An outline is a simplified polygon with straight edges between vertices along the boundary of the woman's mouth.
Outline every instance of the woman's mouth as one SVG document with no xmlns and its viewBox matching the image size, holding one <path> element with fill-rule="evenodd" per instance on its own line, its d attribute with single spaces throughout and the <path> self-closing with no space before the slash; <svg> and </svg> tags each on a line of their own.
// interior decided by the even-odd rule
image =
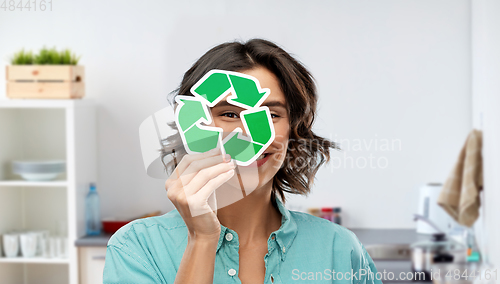
<svg viewBox="0 0 500 284">
<path fill-rule="evenodd" d="M 259 167 L 266 163 L 269 158 L 272 154 L 273 153 L 263 153 L 253 162 L 247 166 L 244 167 Z"/>
<path fill-rule="evenodd" d="M 268 153 L 264 153 L 262 154 L 258 157 L 256 161 L 257 163 L 257 167 L 259 167 L 263 165 L 265 163 L 266 163 L 269 158 L 272 154 Z"/>
</svg>

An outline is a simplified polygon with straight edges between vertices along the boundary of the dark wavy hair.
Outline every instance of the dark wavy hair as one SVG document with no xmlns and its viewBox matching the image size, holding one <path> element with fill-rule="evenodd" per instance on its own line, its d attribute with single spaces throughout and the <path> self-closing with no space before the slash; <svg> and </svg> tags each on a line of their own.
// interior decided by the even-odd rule
<svg viewBox="0 0 500 284">
<path fill-rule="evenodd" d="M 191 87 L 209 71 L 213 69 L 217 69 L 237 72 L 251 69 L 259 66 L 267 68 L 278 78 L 281 88 L 286 98 L 290 127 L 289 141 L 286 156 L 282 166 L 273 178 L 272 201 L 277 194 L 285 203 L 285 192 L 305 195 L 309 193 L 319 167 L 330 159 L 330 148 L 339 149 L 336 143 L 316 135 L 312 130 L 317 106 L 317 93 L 313 77 L 303 65 L 280 47 L 269 41 L 261 39 L 253 39 L 246 42 L 228 42 L 215 46 L 198 59 L 185 74 L 179 87 L 169 95 L 169 102 L 174 106 L 176 95 L 182 95 L 193 96 L 190 92 Z M 169 163 L 164 165 L 171 170 L 177 165 L 172 162 L 186 154 L 179 133 L 164 140 L 164 149 L 162 149 L 162 162 L 165 156 L 174 153 L 176 158 Z M 176 128 L 173 122 L 169 127 Z"/>
</svg>

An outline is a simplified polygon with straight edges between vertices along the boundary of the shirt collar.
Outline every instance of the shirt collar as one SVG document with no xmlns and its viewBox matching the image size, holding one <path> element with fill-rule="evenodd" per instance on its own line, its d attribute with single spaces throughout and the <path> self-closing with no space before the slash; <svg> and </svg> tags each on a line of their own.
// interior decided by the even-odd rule
<svg viewBox="0 0 500 284">
<path fill-rule="evenodd" d="M 284 260 L 294 240 L 297 233 L 297 225 L 290 212 L 283 204 L 277 196 L 275 200 L 279 211 L 282 216 L 281 225 L 279 229 L 275 231 L 268 237 L 270 241 L 274 235 L 274 239 L 278 245 L 280 252 L 282 260 Z M 231 232 L 235 238 L 235 240 L 238 240 L 237 234 L 232 230 L 228 228 L 221 224 L 221 231 L 217 247 L 217 253 L 224 242 L 226 233 Z"/>
</svg>

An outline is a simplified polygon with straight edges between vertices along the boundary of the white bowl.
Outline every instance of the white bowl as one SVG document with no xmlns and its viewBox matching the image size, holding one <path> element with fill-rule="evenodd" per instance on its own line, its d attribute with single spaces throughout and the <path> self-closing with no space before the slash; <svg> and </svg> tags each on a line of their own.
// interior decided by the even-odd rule
<svg viewBox="0 0 500 284">
<path fill-rule="evenodd" d="M 40 174 L 21 174 L 21 177 L 24 179 L 28 181 L 48 181 L 56 179 L 59 174 L 60 173 L 42 173 Z"/>
<path fill-rule="evenodd" d="M 12 161 L 12 169 L 14 174 L 20 175 L 25 179 L 31 181 L 45 181 L 52 180 L 56 178 L 58 174 L 65 172 L 66 165 L 64 160 L 38 160 L 40 161 L 32 160 L 18 160 L 16 161 Z"/>
</svg>

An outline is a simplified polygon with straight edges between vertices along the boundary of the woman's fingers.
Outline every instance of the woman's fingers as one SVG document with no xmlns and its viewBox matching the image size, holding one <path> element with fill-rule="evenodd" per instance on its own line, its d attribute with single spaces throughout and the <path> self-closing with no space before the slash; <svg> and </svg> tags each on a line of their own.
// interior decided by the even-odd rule
<svg viewBox="0 0 500 284">
<path fill-rule="evenodd" d="M 171 177 L 172 178 L 176 179 L 180 177 L 189 166 L 192 162 L 203 159 L 215 156 L 221 156 L 221 152 L 220 148 L 216 148 L 211 150 L 204 153 L 188 154 L 184 155 L 184 156 L 181 160 L 172 174 Z"/>
<path fill-rule="evenodd" d="M 234 168 L 220 174 L 214 178 L 210 179 L 205 185 L 194 194 L 187 197 L 187 201 L 192 218 L 193 217 L 216 211 L 217 209 L 215 198 L 215 190 L 230 179 L 234 174 Z M 213 196 L 211 202 L 209 202 L 209 197 Z"/>
<path fill-rule="evenodd" d="M 174 183 L 183 175 L 185 171 L 189 166 L 192 163 L 198 160 L 206 158 L 215 157 L 219 156 L 222 157 L 220 150 L 220 148 L 216 148 L 211 150 L 204 153 L 194 154 L 188 154 L 184 155 L 180 162 L 177 165 L 173 172 L 166 181 L 166 187 L 168 191 L 169 185 L 170 185 Z"/>
<path fill-rule="evenodd" d="M 231 157 L 228 153 L 225 156 L 221 155 L 212 156 L 205 158 L 193 161 L 188 166 L 179 177 L 180 181 L 185 185 L 189 184 L 195 175 L 202 170 L 206 169 L 218 164 L 224 163 L 224 162 L 228 163 L 231 161 Z"/>
<path fill-rule="evenodd" d="M 178 209 L 181 214 L 189 214 L 186 210 L 190 212 L 191 217 L 192 217 L 215 211 L 217 207 L 214 192 L 219 187 L 230 179 L 234 174 L 235 163 L 231 159 L 230 155 L 221 155 L 220 149 L 215 149 L 205 153 L 185 155 L 165 184 L 168 197 Z M 212 198 L 209 198 L 212 194 Z"/>
<path fill-rule="evenodd" d="M 186 155 L 183 159 L 183 163 L 178 165 L 176 170 L 181 173 L 179 178 L 175 178 L 175 173 L 166 181 L 165 186 L 167 193 L 167 197 L 172 201 L 176 201 L 180 198 L 182 204 L 186 197 L 194 194 L 205 184 L 211 179 L 235 167 L 235 164 L 230 159 L 230 155 L 223 156 L 218 154 L 212 155 L 215 151 L 211 153 L 208 152 L 194 155 Z M 196 177 L 196 181 L 193 183 L 190 182 Z"/>
<path fill-rule="evenodd" d="M 204 198 L 208 199 L 213 192 L 219 187 L 226 182 L 234 175 L 235 171 L 236 170 L 232 169 L 230 170 L 220 174 L 216 177 L 207 182 L 197 193 L 200 197 L 200 198 Z"/>
<path fill-rule="evenodd" d="M 187 185 L 183 183 L 184 191 L 185 189 L 186 196 L 190 196 L 196 194 L 206 183 L 215 178 L 221 174 L 226 172 L 235 168 L 234 162 L 220 163 L 210 167 L 201 170 L 197 172 L 197 173 L 190 181 Z"/>
</svg>

